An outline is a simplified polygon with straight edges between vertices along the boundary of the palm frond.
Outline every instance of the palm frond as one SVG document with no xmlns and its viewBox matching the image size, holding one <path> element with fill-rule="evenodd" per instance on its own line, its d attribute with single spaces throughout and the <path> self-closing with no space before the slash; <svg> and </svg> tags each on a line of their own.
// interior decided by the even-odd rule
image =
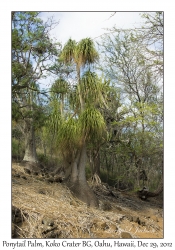
<svg viewBox="0 0 175 250">
<path fill-rule="evenodd" d="M 80 119 L 79 120 L 81 129 L 82 129 L 84 135 L 89 139 L 96 137 L 98 138 L 98 137 L 102 136 L 103 131 L 104 132 L 106 125 L 105 127 L 105 122 L 103 117 L 100 112 L 96 109 L 94 107 L 90 106 L 91 107 L 86 108 L 84 112 L 80 115 Z"/>
<path fill-rule="evenodd" d="M 83 39 L 78 43 L 76 51 L 76 59 L 77 63 L 81 66 L 84 66 L 86 64 L 92 64 L 97 61 L 99 57 L 98 53 L 95 48 L 94 44 L 91 38 L 87 38 Z"/>
<path fill-rule="evenodd" d="M 68 82 L 61 78 L 59 79 L 57 79 L 54 83 L 51 88 L 51 93 L 62 94 L 66 94 L 69 90 L 69 86 Z"/>
<path fill-rule="evenodd" d="M 81 140 L 81 136 L 80 129 L 78 122 L 78 120 L 73 117 L 69 117 L 67 120 L 64 120 L 59 129 L 58 134 L 58 142 L 61 148 L 65 150 L 65 149 L 69 149 L 69 150 L 76 146 L 76 148 L 79 144 Z"/>
<path fill-rule="evenodd" d="M 67 43 L 66 43 L 60 56 L 60 60 L 61 60 L 68 64 L 68 63 L 72 63 L 70 62 L 75 61 L 75 53 L 77 44 L 75 40 L 69 39 Z"/>
<path fill-rule="evenodd" d="M 87 103 L 98 103 L 99 99 L 100 87 L 99 79 L 96 73 L 89 71 L 87 71 L 83 76 L 80 82 L 80 86 L 81 92 L 84 98 L 86 104 Z"/>
</svg>

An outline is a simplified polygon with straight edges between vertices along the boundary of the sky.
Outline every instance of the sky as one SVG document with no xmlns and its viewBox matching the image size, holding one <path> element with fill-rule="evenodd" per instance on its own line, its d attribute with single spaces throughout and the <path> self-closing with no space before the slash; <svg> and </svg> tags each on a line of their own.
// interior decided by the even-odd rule
<svg viewBox="0 0 175 250">
<path fill-rule="evenodd" d="M 53 37 L 63 45 L 67 42 L 69 38 L 76 40 L 77 42 L 84 38 L 88 37 L 92 38 L 94 42 L 100 39 L 101 35 L 108 33 L 107 29 L 112 29 L 113 27 L 126 29 L 129 28 L 134 28 L 138 26 L 140 27 L 143 22 L 143 18 L 140 17 L 143 12 L 105 12 L 104 11 L 98 12 L 93 11 L 89 12 L 82 12 L 42 12 L 40 15 L 44 22 L 47 22 L 48 18 L 53 17 L 55 21 L 60 23 L 50 32 L 51 37 Z M 54 81 L 52 77 L 48 77 L 50 78 L 40 80 L 40 87 L 45 88 L 49 87 Z"/>
<path fill-rule="evenodd" d="M 77 41 L 77 42 L 82 39 L 88 37 L 93 38 L 91 39 L 97 40 L 99 36 L 107 32 L 106 28 L 110 28 L 114 27 L 114 25 L 118 28 L 132 28 L 140 25 L 141 21 L 140 12 L 84 12 L 43 12 L 40 17 L 46 22 L 48 17 L 53 16 L 55 20 L 59 22 L 58 26 L 53 30 L 52 29 L 51 35 L 57 39 L 62 43 L 65 44 L 68 39 L 71 38 Z"/>
</svg>

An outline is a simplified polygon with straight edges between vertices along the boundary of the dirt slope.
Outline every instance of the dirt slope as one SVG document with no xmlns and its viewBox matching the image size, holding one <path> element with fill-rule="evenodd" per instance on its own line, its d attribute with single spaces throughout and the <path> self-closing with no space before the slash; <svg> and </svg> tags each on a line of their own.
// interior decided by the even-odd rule
<svg viewBox="0 0 175 250">
<path fill-rule="evenodd" d="M 13 163 L 12 168 L 12 237 L 17 238 L 163 238 L 163 206 L 162 197 L 152 198 L 148 201 L 143 201 L 139 199 L 134 195 L 129 194 L 122 192 L 116 192 L 115 197 L 105 196 L 97 194 L 100 201 L 100 205 L 99 209 L 88 208 L 85 204 L 76 199 L 69 190 L 63 183 L 49 181 L 49 178 L 45 179 L 40 175 L 25 172 L 23 167 Z"/>
</svg>

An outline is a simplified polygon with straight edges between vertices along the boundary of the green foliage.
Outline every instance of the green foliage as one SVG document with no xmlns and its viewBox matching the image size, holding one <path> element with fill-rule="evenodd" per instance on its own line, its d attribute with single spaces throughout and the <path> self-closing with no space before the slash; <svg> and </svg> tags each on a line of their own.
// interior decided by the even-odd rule
<svg viewBox="0 0 175 250">
<path fill-rule="evenodd" d="M 14 156 L 18 156 L 19 150 L 19 148 L 18 141 L 14 139 L 12 141 L 12 158 Z"/>
<path fill-rule="evenodd" d="M 51 66 L 51 62 L 54 54 L 59 55 L 58 45 L 53 43 L 53 41 L 49 38 L 48 33 L 53 24 L 51 20 L 45 23 L 39 18 L 39 12 L 14 12 L 12 20 L 12 77 L 12 89 L 13 93 L 16 93 L 16 90 L 21 90 L 21 89 L 30 87 L 30 82 L 35 82 L 43 77 L 48 73 L 48 70 Z"/>
<path fill-rule="evenodd" d="M 84 66 L 86 64 L 91 64 L 98 60 L 99 56 L 97 51 L 95 50 L 94 45 L 94 44 L 91 38 L 86 38 L 84 39 L 83 39 L 78 43 L 75 56 L 76 56 L 76 61 L 79 65 Z"/>
<path fill-rule="evenodd" d="M 163 118 L 162 86 L 162 71 L 163 59 L 162 55 L 163 33 L 163 17 L 162 13 L 148 13 L 143 16 L 146 20 L 144 27 L 134 30 L 120 30 L 116 28 L 111 29 L 111 34 L 104 35 L 102 40 L 99 46 L 103 55 L 103 62 L 101 62 L 101 70 L 105 77 L 110 79 L 113 84 L 119 91 L 124 98 L 120 100 L 118 108 L 115 102 L 114 106 L 110 105 L 111 111 L 106 112 L 105 116 L 107 121 L 110 137 L 107 143 L 101 150 L 101 163 L 108 171 L 108 183 L 111 172 L 115 174 L 118 181 L 122 176 L 124 183 L 128 179 L 136 186 L 140 183 L 138 170 L 144 168 L 149 178 L 149 185 L 152 185 L 156 176 L 156 171 L 151 174 L 152 169 L 160 168 L 163 155 Z"/>
<path fill-rule="evenodd" d="M 82 39 L 78 44 L 75 40 L 69 39 L 68 41 L 65 45 L 60 56 L 60 60 L 64 61 L 67 64 L 74 63 L 80 67 L 83 66 L 85 66 L 85 64 L 91 64 L 95 62 L 99 57 L 97 51 L 95 50 L 93 41 L 89 38 L 84 38 L 86 39 Z"/>
<path fill-rule="evenodd" d="M 105 122 L 103 117 L 99 111 L 93 107 L 87 107 L 84 112 L 80 115 L 80 125 L 82 130 L 85 135 L 86 138 L 91 139 L 96 139 L 100 137 L 102 137 L 103 134 L 106 126 L 105 127 Z"/>
<path fill-rule="evenodd" d="M 96 104 L 100 103 L 100 95 L 102 88 L 100 81 L 96 73 L 89 71 L 88 71 L 82 76 L 81 80 L 80 85 L 81 92 L 86 103 L 89 105 L 92 103 L 98 103 Z"/>
<path fill-rule="evenodd" d="M 92 177 L 92 172 L 90 167 L 88 166 L 86 166 L 85 171 L 87 181 L 88 180 Z"/>
<path fill-rule="evenodd" d="M 22 115 L 18 104 L 16 102 L 12 102 L 12 120 L 17 122 L 18 121 L 19 121 Z"/>
<path fill-rule="evenodd" d="M 24 145 L 22 141 L 19 141 L 19 139 L 13 138 L 12 139 L 12 158 L 13 158 L 19 161 L 22 159 L 24 150 Z"/>
<path fill-rule="evenodd" d="M 18 155 L 18 142 L 16 140 L 12 140 L 12 157 L 14 155 Z"/>
<path fill-rule="evenodd" d="M 18 50 L 22 49 L 21 48 L 22 40 L 20 36 L 19 37 L 19 33 L 17 29 L 15 27 L 12 31 L 12 48 Z"/>
<path fill-rule="evenodd" d="M 81 142 L 82 137 L 79 124 L 77 119 L 73 118 L 74 117 L 70 117 L 66 120 L 62 120 L 59 127 L 58 132 L 58 143 L 59 147 L 60 147 L 65 150 L 73 150 L 79 146 Z"/>
<path fill-rule="evenodd" d="M 53 99 L 50 103 L 51 110 L 49 116 L 48 121 L 47 119 L 46 124 L 50 131 L 54 134 L 54 133 L 58 133 L 59 128 L 61 124 L 61 119 L 60 106 L 58 101 L 56 100 L 58 99 Z"/>
<path fill-rule="evenodd" d="M 26 70 L 25 66 L 21 63 L 17 62 L 12 62 L 12 77 L 15 78 L 15 77 L 18 78 L 22 77 L 26 75 Z"/>
<path fill-rule="evenodd" d="M 78 149 L 82 142 L 86 139 L 98 138 L 104 132 L 105 124 L 104 120 L 100 112 L 96 109 L 89 106 L 91 104 L 92 106 L 99 102 L 100 96 L 100 92 L 101 84 L 96 74 L 89 71 L 85 72 L 81 80 L 80 79 L 80 68 L 88 64 L 94 63 L 98 58 L 98 54 L 95 49 L 93 41 L 89 38 L 85 38 L 87 39 L 83 39 L 78 43 L 70 38 L 64 47 L 60 56 L 60 60 L 64 61 L 67 65 L 72 63 L 76 65 L 78 81 L 75 87 L 71 88 L 68 85 L 65 81 L 60 79 L 56 81 L 52 87 L 52 91 L 59 93 L 54 101 L 57 108 L 53 108 L 53 111 L 51 119 L 53 125 L 57 132 L 57 144 L 63 149 L 70 150 Z M 69 90 L 70 94 L 66 103 L 69 108 L 69 112 L 63 112 L 64 104 L 63 95 L 68 93 Z M 82 105 L 85 103 L 85 110 Z M 61 118 L 59 114 L 63 114 Z"/>
<path fill-rule="evenodd" d="M 41 153 L 39 153 L 37 154 L 38 160 L 39 162 L 45 166 L 48 166 L 49 164 L 49 157 Z"/>
<path fill-rule="evenodd" d="M 55 93 L 56 94 L 66 94 L 68 92 L 69 88 L 68 82 L 61 78 L 59 79 L 57 79 L 54 83 L 51 88 L 51 92 Z"/>
<path fill-rule="evenodd" d="M 69 64 L 74 61 L 75 61 L 75 53 L 77 44 L 75 40 L 69 39 L 67 43 L 65 45 L 63 49 L 59 59 L 63 61 L 67 64 Z"/>
</svg>

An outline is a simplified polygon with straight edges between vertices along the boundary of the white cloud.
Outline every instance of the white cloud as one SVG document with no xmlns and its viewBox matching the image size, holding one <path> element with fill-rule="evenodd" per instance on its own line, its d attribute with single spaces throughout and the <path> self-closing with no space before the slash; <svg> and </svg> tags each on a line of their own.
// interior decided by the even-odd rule
<svg viewBox="0 0 175 250">
<path fill-rule="evenodd" d="M 134 28 L 135 26 L 140 24 L 142 20 L 140 16 L 140 12 L 82 12 L 41 12 L 41 18 L 46 22 L 49 17 L 53 16 L 55 21 L 60 22 L 51 32 L 51 36 L 54 37 L 64 45 L 70 37 L 71 38 L 77 41 L 87 37 L 91 37 L 92 39 L 97 38 L 101 35 L 108 31 L 104 29 L 114 27 L 114 24 L 118 28 Z M 53 82 L 53 78 L 48 78 L 40 81 L 42 87 L 50 86 L 49 81 Z"/>
<path fill-rule="evenodd" d="M 58 40 L 64 44 L 70 37 L 78 41 L 83 38 L 89 37 L 94 38 L 99 36 L 105 33 L 105 28 L 111 28 L 115 25 L 119 28 L 132 28 L 139 24 L 142 20 L 139 14 L 141 12 L 116 12 L 114 15 L 114 12 L 45 12 L 40 16 L 46 21 L 48 16 L 54 16 L 54 19 L 59 22 L 58 26 L 51 32 L 52 36 L 56 37 Z"/>
</svg>

